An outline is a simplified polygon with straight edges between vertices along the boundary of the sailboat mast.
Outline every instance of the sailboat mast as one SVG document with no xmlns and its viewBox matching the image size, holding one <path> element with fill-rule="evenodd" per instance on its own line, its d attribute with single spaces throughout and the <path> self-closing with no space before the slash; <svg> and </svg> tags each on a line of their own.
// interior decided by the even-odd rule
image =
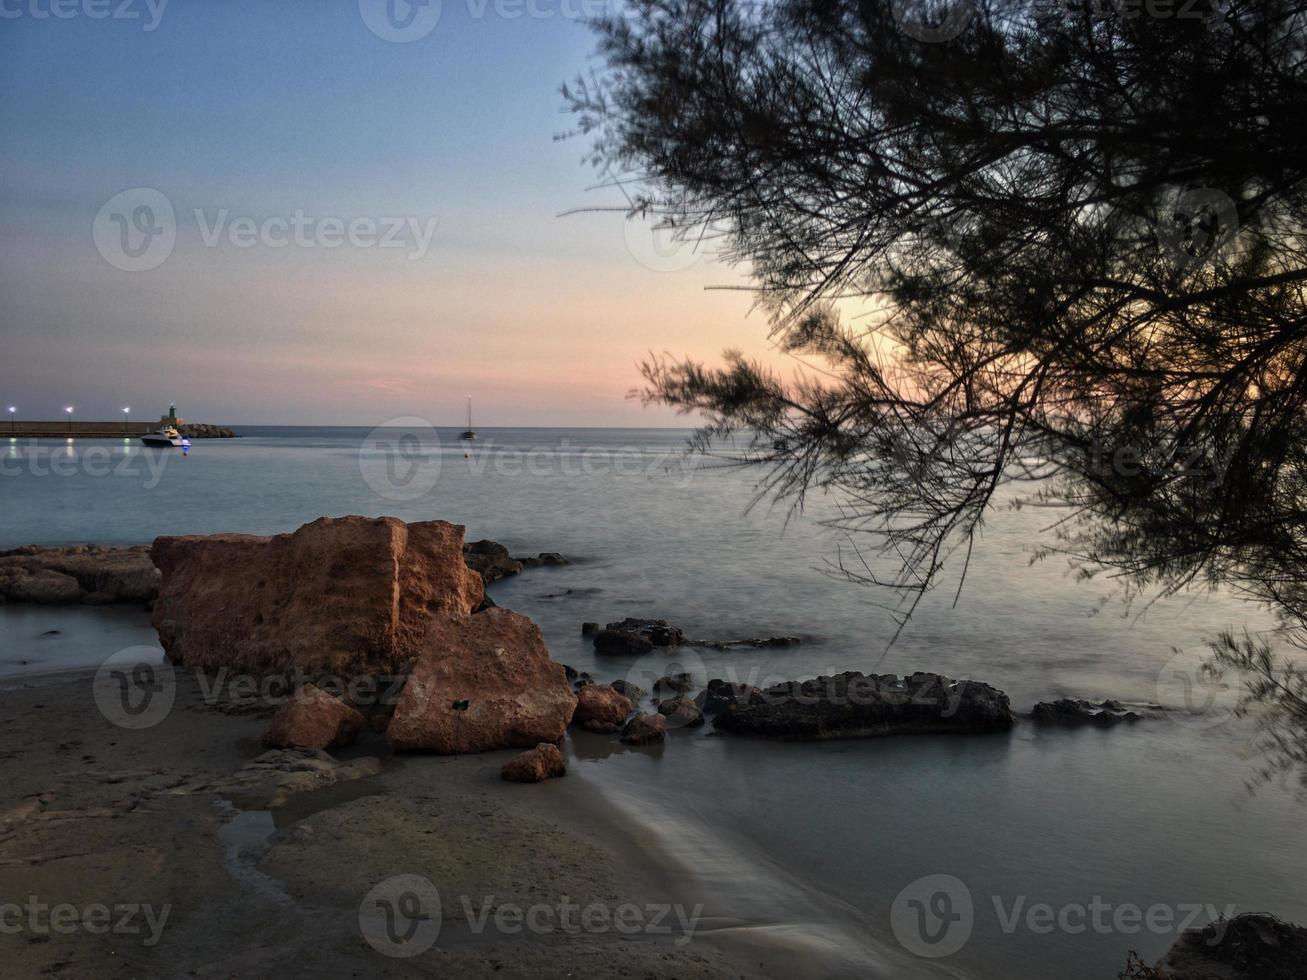
<svg viewBox="0 0 1307 980">
<path fill-rule="evenodd" d="M 469 395 L 467 399 L 467 427 L 468 431 L 472 431 L 472 415 L 471 396 Z"/>
</svg>

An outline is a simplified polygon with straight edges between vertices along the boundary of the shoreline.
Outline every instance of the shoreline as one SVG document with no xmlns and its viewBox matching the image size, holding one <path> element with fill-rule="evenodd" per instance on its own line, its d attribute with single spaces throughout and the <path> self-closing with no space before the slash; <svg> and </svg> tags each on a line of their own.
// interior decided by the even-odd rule
<svg viewBox="0 0 1307 980">
<path fill-rule="evenodd" d="M 172 910 L 155 945 L 134 935 L 0 935 L 5 960 L 22 976 L 57 968 L 61 976 L 278 974 L 309 977 L 350 966 L 366 975 L 385 960 L 369 949 L 358 923 L 358 906 L 373 884 L 398 874 L 423 874 L 439 888 L 443 918 L 439 941 L 421 955 L 393 960 L 408 975 L 536 977 L 587 974 L 696 978 L 729 975 L 764 978 L 774 976 L 728 937 L 693 931 L 687 941 L 673 934 L 618 935 L 614 929 L 569 933 L 560 928 L 537 934 L 497 930 L 486 908 L 565 908 L 569 900 L 587 908 L 682 906 L 687 921 L 701 899 L 680 884 L 657 845 L 633 829 L 593 782 L 577 776 L 526 787 L 501 781 L 498 770 L 513 750 L 463 756 L 389 755 L 375 735 L 338 754 L 342 763 L 381 754 L 380 773 L 263 805 L 202 784 L 221 780 L 263 752 L 256 740 L 266 721 L 258 714 L 230 715 L 204 702 L 191 682 L 178 682 L 175 707 L 157 728 L 134 732 L 114 727 L 96 710 L 89 669 L 15 677 L 21 685 L 0 687 L 4 730 L 13 749 L 0 753 L 0 861 L 12 896 L 36 896 L 44 904 L 135 903 Z M 256 813 L 272 832 L 251 841 L 242 819 Z"/>
</svg>

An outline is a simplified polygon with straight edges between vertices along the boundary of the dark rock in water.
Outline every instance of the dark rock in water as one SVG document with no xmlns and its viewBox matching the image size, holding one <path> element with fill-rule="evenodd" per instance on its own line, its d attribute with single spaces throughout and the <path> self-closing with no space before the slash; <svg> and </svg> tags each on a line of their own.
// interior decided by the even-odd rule
<svg viewBox="0 0 1307 980">
<path fill-rule="evenodd" d="M 666 720 L 663 715 L 655 713 L 647 713 L 638 715 L 630 720 L 624 728 L 621 737 L 621 742 L 631 745 L 645 745 L 663 742 L 665 738 Z"/>
<path fill-rule="evenodd" d="M 704 724 L 704 715 L 694 701 L 684 696 L 678 696 L 658 703 L 658 712 L 667 718 L 666 725 L 670 728 L 684 728 L 697 727 Z"/>
<path fill-rule="evenodd" d="M 955 681 L 940 675 L 919 672 L 901 680 L 895 675 L 867 675 L 852 671 L 837 675 L 777 685 L 762 692 L 760 703 L 731 704 L 715 716 L 714 725 L 721 730 L 742 734 L 797 740 L 833 739 L 922 733 L 976 733 L 1008 731 L 1015 720 L 1006 694 L 986 684 L 973 681 Z"/>
<path fill-rule="evenodd" d="M 579 689 L 585 686 L 594 684 L 594 680 L 591 674 L 587 672 L 581 672 L 573 682 L 574 689 Z"/>
<path fill-rule="evenodd" d="M 679 694 L 687 692 L 694 686 L 693 676 L 688 673 L 680 673 L 675 675 L 665 676 L 656 680 L 653 686 L 655 694 Z"/>
<path fill-rule="evenodd" d="M 612 682 L 610 686 L 619 693 L 634 702 L 641 700 L 647 696 L 647 692 L 637 685 L 623 679 L 619 679 Z"/>
<path fill-rule="evenodd" d="M 489 584 L 506 577 L 518 574 L 523 570 L 523 564 L 511 556 L 506 547 L 494 541 L 483 539 L 463 544 L 463 555 L 465 563 L 482 577 L 484 584 Z"/>
<path fill-rule="evenodd" d="M 715 678 L 708 681 L 707 688 L 696 696 L 695 702 L 705 714 L 715 714 L 735 704 L 752 704 L 761 703 L 764 692 L 752 685 L 730 682 Z"/>
<path fill-rule="evenodd" d="M 569 565 L 570 561 L 559 553 L 553 552 L 543 552 L 533 557 L 524 557 L 517 560 L 526 567 L 553 566 L 560 566 Z"/>
<path fill-rule="evenodd" d="M 566 678 L 569 682 L 574 681 L 580 676 L 578 671 L 569 665 L 562 664 Z"/>
<path fill-rule="evenodd" d="M 1164 977 L 1168 980 L 1301 980 L 1307 976 L 1307 929 L 1265 913 L 1247 913 L 1228 919 L 1219 919 L 1202 927 L 1184 931 L 1151 972 L 1134 958 L 1135 973 L 1126 972 L 1123 976 Z"/>
<path fill-rule="evenodd" d="M 236 435 L 233 430 L 222 426 L 200 423 L 184 423 L 177 427 L 180 435 L 192 438 L 234 438 Z"/>
<path fill-rule="evenodd" d="M 44 632 L 40 634 L 42 637 L 46 637 L 62 635 L 62 631 L 58 629 L 52 629 Z"/>
<path fill-rule="evenodd" d="M 1036 704 L 1030 713 L 1031 720 L 1040 724 L 1074 726 L 1088 724 L 1104 727 L 1111 727 L 1122 722 L 1133 722 L 1139 720 L 1139 714 L 1117 701 L 1109 700 L 1096 704 L 1086 700 L 1065 698 Z"/>
<path fill-rule="evenodd" d="M 598 623 L 592 622 L 583 622 L 581 629 L 581 635 L 584 637 L 594 637 L 599 631 L 599 627 Z"/>
<path fill-rule="evenodd" d="M 635 619 L 629 617 L 619 622 L 608 623 L 605 628 L 594 633 L 594 643 L 599 652 L 617 654 L 641 654 L 649 652 L 653 647 L 674 647 L 684 643 L 684 635 L 680 629 L 670 625 L 664 620 Z"/>
<path fill-rule="evenodd" d="M 593 643 L 597 653 L 608 655 L 627 655 L 638 656 L 650 652 L 654 646 L 651 641 L 638 633 L 603 628 L 594 634 Z"/>
</svg>

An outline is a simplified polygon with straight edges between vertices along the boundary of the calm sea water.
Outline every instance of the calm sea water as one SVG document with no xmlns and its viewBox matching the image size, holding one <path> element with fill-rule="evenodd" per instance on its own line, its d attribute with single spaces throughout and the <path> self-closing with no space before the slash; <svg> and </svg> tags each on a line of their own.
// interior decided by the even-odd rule
<svg viewBox="0 0 1307 980">
<path fill-rule="evenodd" d="M 556 658 L 605 680 L 626 676 L 644 683 L 675 668 L 758 683 L 850 669 L 904 672 L 922 668 L 993 683 L 1022 711 L 1043 698 L 1067 695 L 1159 702 L 1182 709 L 1204 704 L 1195 668 L 1207 639 L 1223 628 L 1266 629 L 1261 612 L 1222 594 L 1197 593 L 1127 610 L 1105 584 L 1078 582 L 1064 564 L 1029 562 L 1055 512 L 998 506 L 988 523 L 959 602 L 945 590 L 928 598 L 895 646 L 886 597 L 829 577 L 827 563 L 856 544 L 821 524 L 837 502 L 814 497 L 802 516 L 752 503 L 754 476 L 684 456 L 685 432 L 665 430 L 488 429 L 470 450 L 449 430 L 245 428 L 239 440 L 198 441 L 187 458 L 116 441 L 0 443 L 0 545 L 145 542 L 162 533 L 283 532 L 324 514 L 384 515 L 463 522 L 470 538 L 493 537 L 518 554 L 557 550 L 576 560 L 566 568 L 534 570 L 494 587 L 495 599 L 537 620 Z M 711 928 L 758 945 L 796 950 L 825 976 L 1115 977 L 1129 948 L 1155 959 L 1193 908 L 1262 910 L 1307 923 L 1307 846 L 1302 807 L 1279 785 L 1248 794 L 1250 725 L 1215 707 L 1114 730 L 1041 731 L 1022 724 L 1008 737 L 921 737 L 817 744 L 767 744 L 697 732 L 675 733 L 661 751 L 622 751 L 609 738 L 572 738 L 575 772 L 599 785 L 631 822 L 640 824 L 708 904 Z M 0 674 L 98 662 L 119 648 L 153 640 L 144 618 L 132 610 L 59 610 L 0 607 Z M 698 650 L 637 660 L 595 657 L 578 626 L 629 615 L 666 617 L 697 637 L 800 634 L 800 648 L 726 653 Z M 918 907 L 947 916 L 919 918 Z"/>
</svg>

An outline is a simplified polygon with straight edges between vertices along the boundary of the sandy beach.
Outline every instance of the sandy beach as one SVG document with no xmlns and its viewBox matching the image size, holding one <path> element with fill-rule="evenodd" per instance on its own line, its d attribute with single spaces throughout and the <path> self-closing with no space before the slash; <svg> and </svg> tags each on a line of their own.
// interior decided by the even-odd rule
<svg viewBox="0 0 1307 980">
<path fill-rule="evenodd" d="M 721 944 L 683 932 L 700 899 L 678 894 L 673 880 L 580 778 L 527 786 L 504 783 L 498 773 L 511 751 L 452 757 L 392 756 L 372 732 L 340 754 L 341 761 L 380 758 L 380 773 L 274 799 L 222 791 L 223 781 L 265 751 L 257 742 L 267 712 L 233 713 L 230 705 L 207 702 L 194 678 L 179 672 L 175 708 L 158 727 L 132 732 L 113 725 L 96 709 L 90 671 L 13 680 L 0 695 L 0 783 L 0 860 L 9 904 L 0 945 L 7 975 L 77 977 L 421 976 L 466 977 L 628 976 L 683 978 L 770 975 Z M 440 891 L 439 939 L 417 954 L 383 954 L 371 945 L 360 923 L 360 904 L 378 884 L 400 875 L 421 875 Z M 109 927 L 85 914 L 100 904 L 109 908 Z M 76 907 L 78 920 L 56 920 L 64 903 Z"/>
</svg>

